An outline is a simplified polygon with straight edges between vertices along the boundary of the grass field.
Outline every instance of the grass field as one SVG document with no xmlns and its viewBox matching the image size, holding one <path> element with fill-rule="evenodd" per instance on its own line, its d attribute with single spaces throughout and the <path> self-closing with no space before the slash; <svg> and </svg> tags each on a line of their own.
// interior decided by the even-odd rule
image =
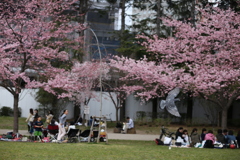
<svg viewBox="0 0 240 160">
<path fill-rule="evenodd" d="M 0 129 L 13 129 L 13 117 L 4 116 L 0 116 L 0 123 L 1 121 L 0 125 Z M 19 121 L 19 130 L 27 130 L 27 123 L 25 122 L 26 118 L 20 118 L 18 119 Z"/>
<path fill-rule="evenodd" d="M 160 159 L 173 160 L 177 159 L 178 160 L 235 160 L 239 159 L 240 149 L 207 149 L 185 148 L 172 148 L 171 150 L 166 146 L 157 146 L 154 142 L 150 141 L 134 141 L 114 140 L 110 140 L 108 146 L 104 143 L 95 144 L 81 143 L 64 143 L 60 144 L 56 143 L 43 143 L 21 142 L 0 142 L 0 160 L 29 160 L 27 159 L 35 160 L 66 160 L 64 159 L 73 160 L 77 159 L 84 160 L 138 160 L 155 160 Z"/>
</svg>

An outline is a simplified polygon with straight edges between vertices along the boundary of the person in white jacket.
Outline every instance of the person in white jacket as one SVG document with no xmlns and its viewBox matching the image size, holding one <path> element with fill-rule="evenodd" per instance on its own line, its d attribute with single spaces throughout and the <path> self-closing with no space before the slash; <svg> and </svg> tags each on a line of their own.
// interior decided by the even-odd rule
<svg viewBox="0 0 240 160">
<path fill-rule="evenodd" d="M 129 117 L 127 117 L 127 123 L 122 123 L 124 124 L 123 127 L 123 132 L 121 133 L 126 133 L 127 132 L 127 128 L 128 129 L 134 128 L 134 124 L 133 120 Z"/>
<path fill-rule="evenodd" d="M 34 117 L 33 110 L 34 109 L 30 108 L 29 113 L 29 115 L 27 119 L 26 120 L 28 128 L 28 131 L 31 135 L 33 132 L 33 123 Z"/>
</svg>

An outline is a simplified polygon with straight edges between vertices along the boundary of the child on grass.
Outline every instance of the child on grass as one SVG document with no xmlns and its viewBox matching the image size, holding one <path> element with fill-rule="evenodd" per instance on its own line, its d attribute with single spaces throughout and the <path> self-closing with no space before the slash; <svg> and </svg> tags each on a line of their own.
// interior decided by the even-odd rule
<svg viewBox="0 0 240 160">
<path fill-rule="evenodd" d="M 39 137 L 42 142 L 42 137 L 41 139 L 42 134 L 43 122 L 41 120 L 41 116 L 38 116 L 37 121 L 34 122 L 34 129 L 35 127 L 34 136 L 35 136 Z"/>
</svg>

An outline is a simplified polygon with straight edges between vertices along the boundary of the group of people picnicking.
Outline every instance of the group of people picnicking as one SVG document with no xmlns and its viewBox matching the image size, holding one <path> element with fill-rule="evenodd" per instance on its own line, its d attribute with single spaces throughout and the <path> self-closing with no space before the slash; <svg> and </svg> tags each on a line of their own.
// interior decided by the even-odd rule
<svg viewBox="0 0 240 160">
<path fill-rule="evenodd" d="M 219 129 L 218 130 L 216 135 L 214 135 L 212 130 L 208 130 L 208 132 L 204 127 L 200 135 L 195 127 L 192 131 L 190 135 L 189 135 L 187 130 L 181 127 L 177 130 L 175 140 L 176 144 L 180 144 L 182 146 L 191 147 L 210 148 L 214 148 L 214 144 L 219 143 L 223 145 L 224 146 L 228 146 L 233 143 L 237 146 L 239 146 L 240 148 L 240 130 L 237 135 L 238 136 L 234 136 L 233 130 Z M 53 129 L 58 130 L 57 142 L 61 143 L 64 136 L 68 133 L 71 128 L 74 129 L 76 128 L 74 122 L 70 122 L 70 124 L 67 128 L 65 127 L 67 114 L 68 114 L 68 110 L 63 110 L 63 111 L 59 118 L 59 123 L 53 119 L 54 116 L 52 111 L 50 109 L 47 115 L 46 114 L 46 119 L 47 129 Z M 38 111 L 36 108 L 34 111 L 31 107 L 29 115 L 26 121 L 28 125 L 28 131 L 30 134 L 34 134 L 34 136 L 42 137 L 43 131 L 44 125 L 43 127 L 42 117 L 38 115 Z M 129 117 L 127 117 L 127 122 L 123 124 L 122 133 L 126 133 L 128 129 L 134 128 L 134 124 L 133 120 Z M 91 116 L 88 126 L 92 123 L 93 119 Z M 99 121 L 95 120 L 96 124 Z"/>
<path fill-rule="evenodd" d="M 236 146 L 240 146 L 240 130 L 237 135 L 238 136 L 234 136 L 233 130 L 229 130 L 229 132 L 227 129 L 221 130 L 223 129 L 218 129 L 217 133 L 218 134 L 214 135 L 212 130 L 208 130 L 208 131 L 204 128 L 203 127 L 202 132 L 200 135 L 195 127 L 192 131 L 190 135 L 189 135 L 187 130 L 181 127 L 177 130 L 176 135 L 176 144 L 181 144 L 179 145 L 188 147 L 207 148 L 214 148 L 214 144 L 220 144 L 222 145 L 221 148 L 227 147 L 226 148 L 232 144 Z"/>
<path fill-rule="evenodd" d="M 50 110 L 49 110 L 47 115 L 46 116 L 46 123 L 47 125 L 45 129 L 56 130 L 58 130 L 58 135 L 57 140 L 58 142 L 62 142 L 63 137 L 68 133 L 71 128 L 74 129 L 75 129 L 75 123 L 71 121 L 67 128 L 65 127 L 67 114 L 68 114 L 68 110 L 63 110 L 63 111 L 59 118 L 59 123 L 54 119 L 53 118 L 54 116 L 52 111 Z M 42 140 L 44 126 L 42 120 L 42 118 L 39 114 L 38 116 L 38 111 L 36 108 L 33 112 L 33 110 L 31 107 L 30 112 L 28 117 L 26 120 L 28 127 L 28 131 L 32 136 L 32 134 L 37 137 L 38 137 Z"/>
</svg>

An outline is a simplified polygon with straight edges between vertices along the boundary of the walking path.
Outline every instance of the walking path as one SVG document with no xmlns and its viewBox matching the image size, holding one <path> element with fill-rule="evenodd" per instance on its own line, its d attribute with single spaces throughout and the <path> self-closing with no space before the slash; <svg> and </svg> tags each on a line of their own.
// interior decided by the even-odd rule
<svg viewBox="0 0 240 160">
<path fill-rule="evenodd" d="M 159 138 L 159 135 L 155 135 L 143 134 L 129 134 L 113 133 L 108 133 L 108 139 L 123 140 L 137 140 L 152 141 L 156 139 L 157 138 Z M 11 132 L 11 130 L 9 129 L 0 129 L 0 135 L 2 134 L 6 134 L 7 132 Z M 30 135 L 27 130 L 19 130 L 19 133 L 23 135 Z"/>
</svg>

